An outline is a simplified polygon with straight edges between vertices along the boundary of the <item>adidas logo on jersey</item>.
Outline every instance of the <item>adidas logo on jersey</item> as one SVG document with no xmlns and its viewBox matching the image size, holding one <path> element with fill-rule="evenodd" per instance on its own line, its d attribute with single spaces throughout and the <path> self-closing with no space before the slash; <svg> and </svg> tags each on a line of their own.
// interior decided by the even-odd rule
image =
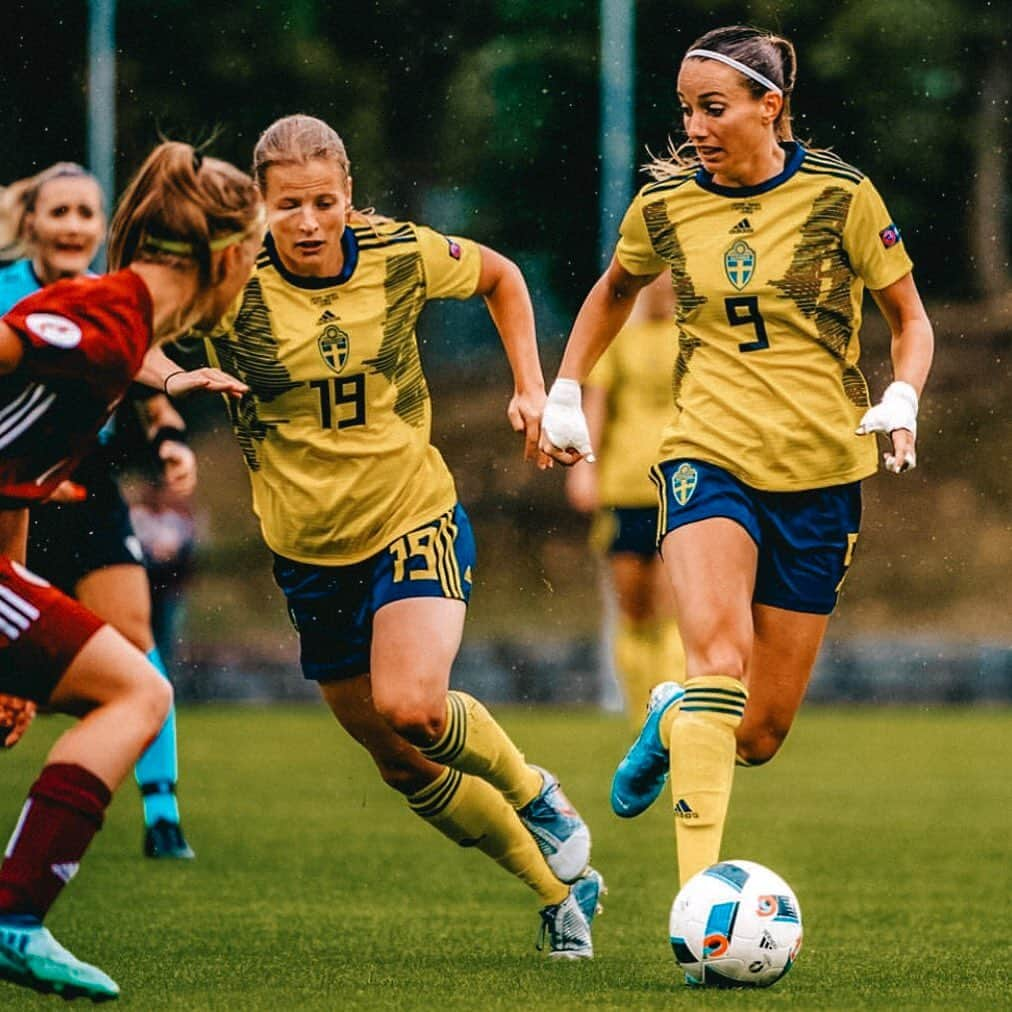
<svg viewBox="0 0 1012 1012">
<path fill-rule="evenodd" d="M 680 799 L 675 805 L 673 811 L 676 818 L 689 819 L 698 819 L 699 816 L 684 799 Z"/>
<path fill-rule="evenodd" d="M 752 234 L 754 230 L 751 225 L 748 217 L 744 218 L 729 230 L 729 234 Z"/>
<path fill-rule="evenodd" d="M 70 882 L 75 876 L 79 869 L 79 862 L 52 864 L 51 869 L 54 875 L 66 884 Z"/>
<path fill-rule="evenodd" d="M 337 320 L 337 316 L 328 310 L 326 310 L 317 321 L 317 325 L 333 322 Z"/>
</svg>

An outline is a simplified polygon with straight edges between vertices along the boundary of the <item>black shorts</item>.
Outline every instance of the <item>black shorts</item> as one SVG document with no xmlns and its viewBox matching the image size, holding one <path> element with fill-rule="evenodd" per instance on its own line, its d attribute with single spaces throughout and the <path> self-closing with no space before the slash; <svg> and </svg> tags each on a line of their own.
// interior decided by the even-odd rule
<svg viewBox="0 0 1012 1012">
<path fill-rule="evenodd" d="M 27 559 L 29 568 L 69 595 L 74 595 L 78 583 L 91 572 L 113 565 L 143 565 L 142 549 L 130 522 L 129 511 L 115 479 L 109 474 L 92 470 L 86 476 L 74 477 L 87 487 L 88 494 L 85 502 L 64 504 L 44 503 L 31 507 Z"/>
</svg>

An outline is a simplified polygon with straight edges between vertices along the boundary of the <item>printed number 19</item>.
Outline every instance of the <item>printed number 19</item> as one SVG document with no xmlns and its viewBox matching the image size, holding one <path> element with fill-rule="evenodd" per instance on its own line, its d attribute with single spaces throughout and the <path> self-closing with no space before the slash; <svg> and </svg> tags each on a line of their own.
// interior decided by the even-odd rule
<svg viewBox="0 0 1012 1012">
<path fill-rule="evenodd" d="M 757 296 L 740 296 L 725 298 L 725 306 L 728 322 L 733 327 L 752 324 L 756 335 L 755 341 L 740 343 L 738 347 L 740 352 L 751 352 L 769 348 L 769 342 L 763 318 L 759 310 Z"/>
<path fill-rule="evenodd" d="M 320 399 L 320 411 L 321 427 L 328 429 L 334 427 L 340 429 L 365 424 L 365 374 L 356 374 L 350 376 L 326 380 L 311 381 L 309 385 L 318 391 Z M 353 405 L 353 412 L 349 415 L 341 417 L 337 409 L 345 405 Z M 336 414 L 336 425 L 333 420 Z"/>
</svg>

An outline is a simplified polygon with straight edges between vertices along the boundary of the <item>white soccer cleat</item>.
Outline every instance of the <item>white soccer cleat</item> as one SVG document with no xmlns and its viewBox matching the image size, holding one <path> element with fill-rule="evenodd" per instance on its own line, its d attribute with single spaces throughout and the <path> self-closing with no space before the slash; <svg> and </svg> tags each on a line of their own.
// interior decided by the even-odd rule
<svg viewBox="0 0 1012 1012">
<path fill-rule="evenodd" d="M 557 779 L 548 770 L 532 765 L 542 776 L 543 786 L 538 795 L 517 813 L 525 827 L 534 838 L 552 872 L 563 882 L 571 883 L 579 879 L 589 864 L 591 841 L 588 827 L 564 794 Z"/>
</svg>

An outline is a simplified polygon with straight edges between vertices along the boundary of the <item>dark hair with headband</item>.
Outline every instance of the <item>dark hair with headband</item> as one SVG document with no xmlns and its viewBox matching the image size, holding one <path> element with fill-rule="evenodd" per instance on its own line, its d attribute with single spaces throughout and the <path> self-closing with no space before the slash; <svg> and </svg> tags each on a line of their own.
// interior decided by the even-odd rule
<svg viewBox="0 0 1012 1012">
<path fill-rule="evenodd" d="M 242 240 L 258 223 L 260 203 L 253 180 L 231 164 L 214 158 L 204 157 L 189 144 L 167 141 L 154 148 L 122 195 L 110 228 L 108 252 L 111 269 L 118 269 L 138 260 L 177 264 L 195 260 L 203 284 L 211 279 L 212 252 Z"/>
<path fill-rule="evenodd" d="M 0 259 L 10 260 L 24 255 L 29 252 L 26 231 L 26 218 L 35 210 L 40 192 L 47 182 L 63 178 L 82 178 L 94 182 L 99 191 L 99 199 L 101 203 L 101 192 L 95 177 L 82 166 L 73 162 L 59 162 L 34 175 L 10 184 L 0 190 Z"/>
<path fill-rule="evenodd" d="M 755 28 L 743 26 L 732 26 L 716 29 L 705 34 L 689 47 L 688 53 L 698 50 L 707 50 L 730 58 L 750 69 L 776 86 L 783 95 L 783 106 L 774 124 L 777 140 L 784 141 L 793 139 L 791 124 L 790 101 L 796 78 L 796 55 L 793 45 L 786 39 Z M 754 98 L 759 99 L 772 89 L 754 78 L 740 72 L 743 82 Z M 687 57 L 694 59 L 705 59 L 705 57 Z"/>
<path fill-rule="evenodd" d="M 750 69 L 756 77 L 736 69 L 743 84 L 757 101 L 772 89 L 756 78 L 763 78 L 781 92 L 783 101 L 781 110 L 773 124 L 777 141 L 793 140 L 790 103 L 795 83 L 797 66 L 795 49 L 789 40 L 756 28 L 745 26 L 730 26 L 715 29 L 703 35 L 689 46 L 684 59 L 705 60 L 705 56 L 688 55 L 699 49 L 721 55 Z M 682 155 L 680 146 L 670 143 L 667 157 L 655 157 L 643 168 L 655 179 L 666 179 L 690 165 L 698 163 L 696 159 Z"/>
</svg>

